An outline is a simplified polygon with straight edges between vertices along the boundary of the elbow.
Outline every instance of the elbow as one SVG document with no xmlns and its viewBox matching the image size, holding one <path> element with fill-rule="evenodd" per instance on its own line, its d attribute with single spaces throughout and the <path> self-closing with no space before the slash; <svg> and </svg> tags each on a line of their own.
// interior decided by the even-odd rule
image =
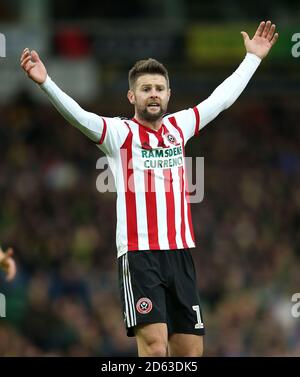
<svg viewBox="0 0 300 377">
<path fill-rule="evenodd" d="M 225 110 L 229 108 L 232 104 L 232 102 L 231 101 L 227 101 L 223 104 L 222 108 L 223 106 L 223 110 Z"/>
<path fill-rule="evenodd" d="M 229 99 L 228 99 L 224 101 L 223 106 L 223 110 L 227 109 L 235 102 L 236 98 L 232 99 L 233 98 Z"/>
</svg>

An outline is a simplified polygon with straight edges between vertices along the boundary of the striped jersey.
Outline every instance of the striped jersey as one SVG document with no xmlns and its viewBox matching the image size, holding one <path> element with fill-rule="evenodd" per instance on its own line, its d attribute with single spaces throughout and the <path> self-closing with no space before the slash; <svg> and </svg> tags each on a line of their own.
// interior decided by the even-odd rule
<svg viewBox="0 0 300 377">
<path fill-rule="evenodd" d="M 237 69 L 215 89 L 211 95 L 195 107 L 165 116 L 161 128 L 155 131 L 138 123 L 135 119 L 129 120 L 101 117 L 96 114 L 83 110 L 74 100 L 65 93 L 47 76 L 46 80 L 40 86 L 46 93 L 54 105 L 67 121 L 79 129 L 102 149 L 107 156 L 114 177 L 117 190 L 117 228 L 116 237 L 118 256 L 134 250 L 158 250 L 190 248 L 195 246 L 190 207 L 187 197 L 187 184 L 184 157 L 184 146 L 191 137 L 198 134 L 200 129 L 207 125 L 222 111 L 232 105 L 242 92 L 262 60 L 252 53 L 247 53 L 244 59 Z"/>
<path fill-rule="evenodd" d="M 103 118 L 103 130 L 98 146 L 106 153 L 110 167 L 114 177 L 117 191 L 117 221 L 116 240 L 119 257 L 128 251 L 143 250 L 158 250 L 192 248 L 195 244 L 190 205 L 187 199 L 187 183 L 184 156 L 184 148 L 187 141 L 193 136 L 199 134 L 200 118 L 198 107 L 181 111 L 164 117 L 162 125 L 158 131 L 152 129 L 141 124 L 136 120 L 123 120 L 119 118 Z"/>
</svg>

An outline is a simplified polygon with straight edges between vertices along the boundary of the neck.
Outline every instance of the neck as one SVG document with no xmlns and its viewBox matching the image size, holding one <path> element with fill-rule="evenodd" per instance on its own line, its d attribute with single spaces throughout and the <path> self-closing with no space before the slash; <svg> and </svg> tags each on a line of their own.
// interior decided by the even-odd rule
<svg viewBox="0 0 300 377">
<path fill-rule="evenodd" d="M 162 124 L 162 117 L 155 121 L 151 121 L 151 122 L 139 117 L 136 113 L 134 116 L 134 117 L 136 120 L 144 126 L 145 126 L 157 131 L 161 128 Z"/>
</svg>

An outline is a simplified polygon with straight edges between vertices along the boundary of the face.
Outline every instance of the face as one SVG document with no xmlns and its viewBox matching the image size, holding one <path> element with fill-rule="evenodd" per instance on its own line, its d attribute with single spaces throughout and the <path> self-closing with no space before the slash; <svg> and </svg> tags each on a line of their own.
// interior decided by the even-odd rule
<svg viewBox="0 0 300 377">
<path fill-rule="evenodd" d="M 131 103 L 135 106 L 135 112 L 139 117 L 141 119 L 151 122 L 158 120 L 166 113 L 167 108 L 170 96 L 170 90 L 168 87 L 167 81 L 164 76 L 157 74 L 146 74 L 139 77 L 136 81 L 134 88 L 128 92 L 128 98 Z"/>
</svg>

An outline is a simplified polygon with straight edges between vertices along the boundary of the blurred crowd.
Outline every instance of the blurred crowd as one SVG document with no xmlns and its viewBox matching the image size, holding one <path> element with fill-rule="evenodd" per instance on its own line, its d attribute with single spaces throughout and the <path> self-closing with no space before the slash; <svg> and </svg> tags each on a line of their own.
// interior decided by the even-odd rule
<svg viewBox="0 0 300 377">
<path fill-rule="evenodd" d="M 98 193 L 96 186 L 97 175 L 96 160 L 104 154 L 77 130 L 68 125 L 52 106 L 37 104 L 24 91 L 9 105 L 0 105 L 0 241 L 3 247 L 13 246 L 18 266 L 18 275 L 13 283 L 7 283 L 0 276 L 0 292 L 6 295 L 7 317 L 0 319 L 0 356 L 136 356 L 135 339 L 126 337 L 119 298 L 115 238 L 115 193 Z M 300 318 L 292 318 L 292 294 L 300 290 L 300 205 L 299 98 L 292 99 L 282 95 L 262 98 L 244 97 L 201 131 L 199 137 L 191 141 L 187 148 L 187 155 L 205 157 L 205 194 L 203 202 L 191 205 L 197 246 L 193 253 L 198 275 L 198 282 L 206 331 L 204 356 L 296 356 L 300 354 Z M 106 115 L 105 108 L 94 105 L 89 110 Z M 187 101 L 186 107 L 194 105 Z"/>
</svg>

